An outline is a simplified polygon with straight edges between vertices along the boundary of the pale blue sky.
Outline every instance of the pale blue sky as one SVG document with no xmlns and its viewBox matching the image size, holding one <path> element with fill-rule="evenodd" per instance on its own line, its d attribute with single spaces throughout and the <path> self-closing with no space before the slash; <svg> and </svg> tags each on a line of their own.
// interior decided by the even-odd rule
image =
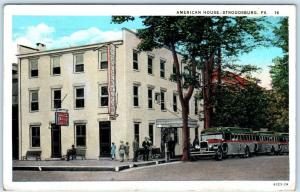
<svg viewBox="0 0 300 192">
<path fill-rule="evenodd" d="M 41 42 L 46 44 L 49 49 L 56 48 L 60 48 L 100 42 L 117 39 L 121 39 L 121 29 L 125 27 L 129 29 L 138 29 L 143 27 L 142 20 L 138 18 L 133 21 L 126 22 L 122 24 L 111 24 L 111 16 L 13 16 L 13 27 L 12 31 L 13 37 L 13 42 L 16 44 L 24 44 L 28 46 L 35 46 L 35 42 Z M 246 64 L 253 64 L 262 68 L 265 73 L 268 71 L 268 66 L 272 65 L 272 59 L 283 54 L 282 53 L 281 49 L 274 47 L 259 47 L 247 54 L 244 54 L 239 57 L 237 63 Z M 272 26 L 276 26 L 280 17 L 268 17 L 268 22 L 269 20 L 267 35 L 272 36 Z M 269 79 L 265 81 L 271 81 Z"/>
</svg>

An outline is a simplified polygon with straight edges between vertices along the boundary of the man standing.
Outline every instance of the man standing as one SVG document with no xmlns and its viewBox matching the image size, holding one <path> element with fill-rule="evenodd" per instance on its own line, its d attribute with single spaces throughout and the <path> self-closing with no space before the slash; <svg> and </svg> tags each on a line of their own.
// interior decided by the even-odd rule
<svg viewBox="0 0 300 192">
<path fill-rule="evenodd" d="M 145 137 L 145 139 L 142 144 L 144 150 L 143 159 L 144 161 L 148 161 L 149 159 L 149 154 L 150 146 L 150 142 L 149 142 L 147 137 Z"/>
<path fill-rule="evenodd" d="M 138 144 L 137 138 L 135 138 L 132 145 L 133 147 L 133 153 L 134 157 L 133 158 L 133 162 L 137 162 L 138 156 L 139 146 L 139 142 Z"/>
</svg>

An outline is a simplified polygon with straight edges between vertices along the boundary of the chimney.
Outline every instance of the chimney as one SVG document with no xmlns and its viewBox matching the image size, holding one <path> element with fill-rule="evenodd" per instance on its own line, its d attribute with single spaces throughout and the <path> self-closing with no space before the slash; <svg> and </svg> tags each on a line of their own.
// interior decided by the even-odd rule
<svg viewBox="0 0 300 192">
<path fill-rule="evenodd" d="M 46 50 L 46 45 L 42 43 L 36 43 L 37 48 L 39 51 L 43 51 Z"/>
</svg>

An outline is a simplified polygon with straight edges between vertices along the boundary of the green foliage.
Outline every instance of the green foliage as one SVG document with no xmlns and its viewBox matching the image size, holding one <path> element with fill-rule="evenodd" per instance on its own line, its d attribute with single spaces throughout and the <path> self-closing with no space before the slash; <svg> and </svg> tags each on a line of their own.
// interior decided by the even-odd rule
<svg viewBox="0 0 300 192">
<path fill-rule="evenodd" d="M 270 99 L 272 100 L 272 104 L 269 109 L 269 113 L 274 115 L 270 117 L 269 122 L 270 126 L 277 130 L 281 130 L 288 131 L 289 125 L 289 83 L 289 69 L 288 38 L 288 17 L 284 17 L 281 21 L 279 27 L 274 28 L 275 39 L 273 42 L 274 45 L 281 48 L 284 54 L 283 57 L 278 57 L 272 60 L 275 65 L 271 66 L 270 72 L 272 80 L 272 86 L 273 90 L 270 94 Z"/>
<path fill-rule="evenodd" d="M 269 105 L 267 92 L 262 88 L 258 86 L 254 83 L 250 83 L 244 86 L 246 87 L 236 86 L 221 86 L 216 89 L 216 93 L 213 97 L 213 101 L 215 108 L 213 115 L 213 126 L 225 126 L 229 127 L 231 126 L 246 127 L 255 129 L 262 128 L 267 126 L 267 121 L 266 121 L 268 114 L 266 108 Z"/>
</svg>

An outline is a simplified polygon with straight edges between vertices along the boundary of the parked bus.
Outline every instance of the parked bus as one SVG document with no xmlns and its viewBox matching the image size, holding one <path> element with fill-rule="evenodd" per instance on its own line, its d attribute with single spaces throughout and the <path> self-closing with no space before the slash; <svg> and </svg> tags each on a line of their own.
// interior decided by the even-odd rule
<svg viewBox="0 0 300 192">
<path fill-rule="evenodd" d="M 289 137 L 288 133 L 280 133 L 268 131 L 266 132 L 267 131 L 261 132 L 263 131 L 257 131 L 256 133 L 255 131 L 256 137 L 257 137 L 258 149 L 257 153 L 260 154 L 272 154 L 270 155 L 279 154 L 288 153 L 288 137 Z"/>
<path fill-rule="evenodd" d="M 246 158 L 254 154 L 262 153 L 279 154 L 284 151 L 288 151 L 288 134 L 269 132 L 253 132 L 252 129 L 247 128 L 225 127 L 219 127 L 213 128 L 206 129 L 201 132 L 200 147 L 192 148 L 190 152 L 191 158 L 195 158 L 200 156 L 212 156 L 217 160 L 221 160 L 229 156 L 238 156 Z"/>
</svg>

